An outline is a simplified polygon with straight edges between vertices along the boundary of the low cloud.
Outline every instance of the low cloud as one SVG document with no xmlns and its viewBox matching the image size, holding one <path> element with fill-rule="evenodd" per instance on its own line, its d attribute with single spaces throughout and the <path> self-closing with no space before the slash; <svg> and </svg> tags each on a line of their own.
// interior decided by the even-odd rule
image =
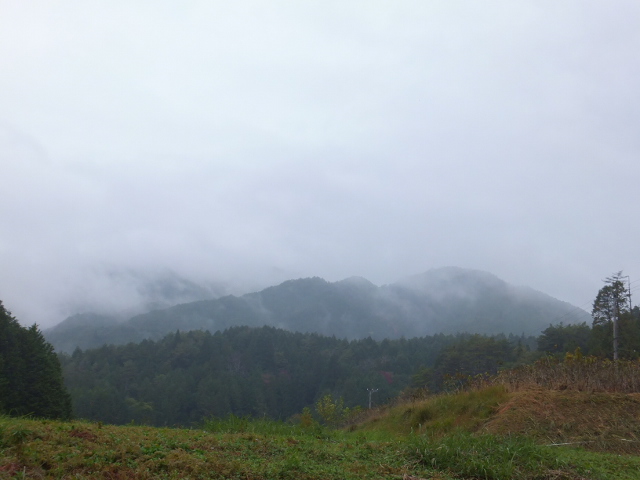
<svg viewBox="0 0 640 480">
<path fill-rule="evenodd" d="M 187 5 L 41 5 L 0 1 L 4 11 L 0 23 L 0 157 L 3 201 L 0 207 L 0 297 L 22 322 L 50 325 L 81 308 L 128 309 L 144 301 L 127 272 L 149 280 L 169 271 L 198 285 L 223 285 L 226 292 L 243 293 L 291 278 L 319 275 L 331 282 L 358 274 L 379 285 L 436 267 L 452 265 L 489 271 L 512 283 L 527 285 L 583 307 L 594 298 L 604 277 L 621 269 L 633 279 L 640 273 L 636 252 L 638 229 L 631 210 L 638 202 L 640 102 L 636 85 L 640 72 L 637 2 L 620 1 L 615 8 L 571 2 L 528 2 L 500 6 L 402 1 L 392 5 L 334 2 L 319 5 L 192 2 Z"/>
</svg>

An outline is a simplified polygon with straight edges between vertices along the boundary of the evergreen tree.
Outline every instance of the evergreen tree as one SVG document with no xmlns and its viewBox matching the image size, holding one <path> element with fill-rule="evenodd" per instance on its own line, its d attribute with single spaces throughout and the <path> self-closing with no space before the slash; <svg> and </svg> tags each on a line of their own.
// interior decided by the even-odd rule
<svg viewBox="0 0 640 480">
<path fill-rule="evenodd" d="M 35 324 L 29 328 L 23 328 L 4 306 L 0 300 L 0 413 L 15 415 L 31 414 L 39 417 L 67 419 L 71 417 L 71 399 L 64 386 L 60 363 L 50 344 L 46 342 Z"/>
<path fill-rule="evenodd" d="M 539 351 L 551 354 L 563 354 L 567 352 L 573 352 L 579 347 L 584 354 L 590 354 L 589 346 L 590 346 L 592 330 L 586 323 L 569 325 L 564 325 L 561 323 L 557 325 L 551 325 L 541 333 L 537 340 Z"/>
<path fill-rule="evenodd" d="M 619 356 L 619 349 L 620 335 L 619 330 L 621 317 L 629 315 L 630 309 L 629 301 L 626 288 L 622 280 L 622 272 L 618 272 L 605 280 L 606 285 L 600 289 L 594 302 L 592 311 L 594 343 L 601 348 L 604 354 L 612 350 L 613 359 L 617 360 Z M 603 342 L 607 338 L 611 338 L 612 349 L 607 348 Z"/>
</svg>

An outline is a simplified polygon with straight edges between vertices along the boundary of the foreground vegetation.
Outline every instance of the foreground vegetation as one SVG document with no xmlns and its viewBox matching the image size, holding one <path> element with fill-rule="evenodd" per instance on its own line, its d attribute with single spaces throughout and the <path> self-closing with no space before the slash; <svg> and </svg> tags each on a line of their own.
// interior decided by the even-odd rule
<svg viewBox="0 0 640 480">
<path fill-rule="evenodd" d="M 570 392 L 585 398 L 573 398 L 564 392 L 508 392 L 504 386 L 495 385 L 470 392 L 433 396 L 365 412 L 360 419 L 339 430 L 322 426 L 306 412 L 291 423 L 231 416 L 224 419 L 209 418 L 196 429 L 175 429 L 138 426 L 114 426 L 82 421 L 66 422 L 21 418 L 0 417 L 0 478 L 150 479 L 155 478 L 296 479 L 495 479 L 546 479 L 637 480 L 640 466 L 640 401 L 633 396 L 625 396 L 631 421 L 618 426 L 616 435 L 625 437 L 626 442 L 616 442 L 616 436 L 589 451 L 590 443 L 569 441 L 576 432 L 568 429 L 563 437 L 557 435 L 558 425 L 544 421 L 542 413 L 564 404 L 563 420 L 571 422 L 569 412 L 583 415 L 584 425 L 571 427 L 583 435 L 595 435 L 604 417 L 593 415 L 593 411 L 605 410 L 623 398 L 602 393 L 590 411 L 585 405 L 586 393 Z M 539 419 L 532 424 L 526 420 L 538 415 Z"/>
<path fill-rule="evenodd" d="M 421 464 L 406 453 L 406 444 L 396 439 L 369 440 L 366 435 L 345 434 L 316 427 L 306 430 L 271 421 L 250 422 L 233 420 L 225 427 L 216 422 L 217 431 L 157 428 L 136 426 L 104 426 L 86 422 L 63 423 L 48 421 L 2 418 L 0 422 L 2 433 L 2 449 L 0 455 L 0 478 L 149 479 L 197 478 L 242 479 L 347 479 L 403 478 L 406 474 L 431 478 L 432 467 Z"/>
</svg>

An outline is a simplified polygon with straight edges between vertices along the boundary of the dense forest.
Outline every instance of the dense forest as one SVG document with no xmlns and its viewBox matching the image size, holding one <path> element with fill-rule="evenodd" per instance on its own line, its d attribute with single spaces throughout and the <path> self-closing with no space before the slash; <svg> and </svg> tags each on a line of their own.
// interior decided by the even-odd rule
<svg viewBox="0 0 640 480">
<path fill-rule="evenodd" d="M 120 424 L 132 421 L 157 425 L 194 424 L 208 416 L 245 415 L 270 417 L 283 419 L 300 412 L 326 394 L 343 398 L 346 406 L 367 406 L 367 388 L 375 388 L 374 403 L 386 402 L 410 386 L 439 390 L 445 387 L 447 376 L 463 370 L 471 374 L 496 371 L 501 366 L 527 361 L 536 339 L 529 337 L 488 337 L 477 335 L 439 335 L 408 339 L 374 341 L 370 338 L 350 341 L 313 334 L 295 333 L 267 326 L 259 328 L 237 327 L 213 334 L 205 331 L 175 332 L 158 341 L 146 340 L 138 344 L 110 346 L 84 351 L 78 349 L 71 355 L 61 355 L 65 380 L 73 399 L 75 414 L 79 417 Z"/>
<path fill-rule="evenodd" d="M 47 418 L 69 418 L 71 414 L 71 400 L 63 384 L 61 368 L 59 361 L 51 345 L 47 343 L 36 325 L 26 328 L 22 327 L 0 301 L 0 414 L 19 415 L 31 415 Z"/>
<path fill-rule="evenodd" d="M 614 358 L 614 327 L 616 323 L 618 357 L 623 360 L 640 358 L 640 309 L 632 306 L 619 292 L 614 296 L 601 294 L 594 303 L 593 324 L 549 325 L 539 337 L 509 335 L 485 336 L 476 334 L 438 335 L 377 341 L 369 338 L 352 341 L 310 333 L 296 333 L 272 327 L 235 327 L 212 334 L 207 331 L 175 332 L 157 341 L 147 340 L 122 346 L 109 346 L 61 355 L 65 380 L 73 399 L 74 413 L 80 417 L 114 423 L 138 422 L 157 425 L 194 424 L 209 416 L 241 415 L 264 416 L 283 419 L 300 412 L 327 394 L 344 400 L 346 407 L 367 406 L 367 389 L 376 389 L 374 404 L 385 402 L 404 392 L 419 389 L 437 392 L 459 386 L 459 378 L 496 372 L 500 369 L 531 362 L 544 355 L 564 356 L 579 349 L 584 354 L 607 358 Z"/>
</svg>

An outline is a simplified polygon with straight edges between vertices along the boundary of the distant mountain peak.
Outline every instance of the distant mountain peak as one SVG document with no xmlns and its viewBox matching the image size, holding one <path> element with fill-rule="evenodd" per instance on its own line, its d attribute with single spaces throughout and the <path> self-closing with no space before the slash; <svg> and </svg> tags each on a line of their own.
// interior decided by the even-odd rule
<svg viewBox="0 0 640 480">
<path fill-rule="evenodd" d="M 354 286 L 362 288 L 377 288 L 377 286 L 364 277 L 358 276 L 352 276 L 334 283 L 338 285 L 347 285 Z"/>
<path fill-rule="evenodd" d="M 59 349 L 70 352 L 78 345 L 83 348 L 110 343 L 125 343 L 149 338 L 156 339 L 176 330 L 208 330 L 212 332 L 238 326 L 258 326 L 268 325 L 299 332 L 310 332 L 350 339 L 370 337 L 376 339 L 406 337 L 462 332 L 486 334 L 505 333 L 537 335 L 559 317 L 567 323 L 589 321 L 589 315 L 583 311 L 535 290 L 512 286 L 490 273 L 456 267 L 444 267 L 430 270 L 401 280 L 393 284 L 379 287 L 362 277 L 351 277 L 335 282 L 313 277 L 290 280 L 263 290 L 238 297 L 231 295 L 212 300 L 186 303 L 136 316 L 116 325 L 97 325 L 98 334 L 89 335 L 90 324 L 83 329 L 54 328 L 46 332 L 48 340 Z M 92 344 L 87 344 L 87 338 L 91 338 Z"/>
<path fill-rule="evenodd" d="M 448 266 L 444 267 L 431 269 L 423 273 L 406 277 L 393 284 L 395 285 L 426 292 L 430 291 L 434 292 L 445 290 L 451 290 L 451 292 L 465 290 L 467 294 L 476 289 L 489 287 L 494 288 L 505 288 L 508 284 L 495 275 L 485 271 Z"/>
</svg>

